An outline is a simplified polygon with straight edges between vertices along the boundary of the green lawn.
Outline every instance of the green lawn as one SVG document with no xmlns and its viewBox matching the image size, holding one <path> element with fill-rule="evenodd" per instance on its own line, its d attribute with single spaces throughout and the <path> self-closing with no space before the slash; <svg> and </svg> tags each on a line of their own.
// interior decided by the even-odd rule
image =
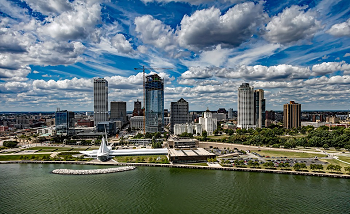
<svg viewBox="0 0 350 214">
<path fill-rule="evenodd" d="M 277 157 L 297 158 L 312 158 L 316 156 L 319 157 L 326 157 L 326 155 L 322 154 L 318 154 L 306 153 L 298 152 L 282 151 L 260 150 L 262 151 L 255 150 L 251 150 L 251 152 L 255 152 L 259 154 L 264 156 Z"/>
<path fill-rule="evenodd" d="M 67 147 L 32 147 L 24 150 L 40 150 L 39 153 L 42 152 L 54 152 L 71 151 L 84 151 L 89 147 L 84 148 L 84 147 L 79 148 Z"/>
<path fill-rule="evenodd" d="M 117 156 L 113 158 L 119 162 L 126 162 L 127 158 L 128 160 L 128 162 L 137 162 L 136 161 L 137 158 L 142 159 L 143 157 L 144 161 L 145 162 L 149 162 L 149 159 L 152 158 L 154 160 L 158 158 L 159 156 L 160 160 L 156 161 L 156 163 L 160 163 L 162 158 L 167 158 L 167 156 L 165 155 L 148 155 L 144 156 Z M 132 161 L 131 160 L 132 158 Z"/>
<path fill-rule="evenodd" d="M 339 159 L 346 162 L 350 163 L 350 157 L 342 156 L 338 156 Z M 350 166 L 349 164 L 348 166 Z"/>
<path fill-rule="evenodd" d="M 219 136 L 208 136 L 208 138 L 216 140 L 222 139 L 226 137 L 229 137 L 229 135 L 223 135 Z"/>
<path fill-rule="evenodd" d="M 48 156 L 47 154 L 38 154 L 34 155 L 0 155 L 0 161 L 7 161 L 16 160 L 20 160 L 20 157 L 23 156 L 29 157 L 29 159 L 33 158 L 35 155 L 35 157 L 39 157 Z"/>
</svg>

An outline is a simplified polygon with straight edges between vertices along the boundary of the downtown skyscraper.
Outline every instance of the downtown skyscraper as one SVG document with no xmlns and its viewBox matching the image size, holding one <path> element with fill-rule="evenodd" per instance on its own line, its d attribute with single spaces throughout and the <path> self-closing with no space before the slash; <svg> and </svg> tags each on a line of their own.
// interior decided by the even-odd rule
<svg viewBox="0 0 350 214">
<path fill-rule="evenodd" d="M 293 128 L 297 128 L 301 126 L 301 104 L 295 103 L 294 101 L 290 101 L 290 103 L 288 104 L 284 104 L 283 109 L 283 122 L 284 128 L 290 129 Z"/>
<path fill-rule="evenodd" d="M 242 128 L 248 129 L 249 128 L 256 128 L 255 118 L 255 114 L 254 87 L 250 87 L 248 83 L 242 83 L 242 84 L 238 89 L 238 94 L 237 123 L 237 127 Z"/>
<path fill-rule="evenodd" d="M 171 102 L 171 113 L 170 126 L 170 130 L 173 134 L 174 130 L 174 125 L 177 124 L 185 124 L 190 122 L 189 117 L 190 119 L 189 112 L 189 105 L 187 101 L 182 98 L 176 102 Z"/>
<path fill-rule="evenodd" d="M 255 123 L 257 128 L 263 128 L 265 127 L 266 111 L 265 113 L 266 109 L 264 95 L 264 90 L 262 89 L 258 89 L 254 91 L 255 112 Z"/>
<path fill-rule="evenodd" d="M 94 78 L 94 124 L 96 128 L 99 122 L 103 122 L 108 120 L 108 81 L 103 78 Z"/>
<path fill-rule="evenodd" d="M 154 133 L 155 132 L 164 132 L 164 80 L 156 74 L 146 76 L 145 89 L 145 126 L 146 132 Z"/>
</svg>

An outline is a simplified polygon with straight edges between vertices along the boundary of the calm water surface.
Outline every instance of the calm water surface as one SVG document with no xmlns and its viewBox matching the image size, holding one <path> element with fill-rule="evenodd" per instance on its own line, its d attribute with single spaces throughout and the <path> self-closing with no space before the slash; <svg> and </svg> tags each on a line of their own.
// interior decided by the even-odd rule
<svg viewBox="0 0 350 214">
<path fill-rule="evenodd" d="M 166 168 L 139 167 L 135 170 L 120 173 L 82 176 L 76 175 L 58 175 L 49 173 L 56 168 L 83 169 L 106 168 L 105 166 L 93 166 L 50 164 L 0 164 L 0 213 L 130 213 L 284 213 L 350 213 L 350 180 L 344 179 L 261 173 L 203 170 Z"/>
</svg>

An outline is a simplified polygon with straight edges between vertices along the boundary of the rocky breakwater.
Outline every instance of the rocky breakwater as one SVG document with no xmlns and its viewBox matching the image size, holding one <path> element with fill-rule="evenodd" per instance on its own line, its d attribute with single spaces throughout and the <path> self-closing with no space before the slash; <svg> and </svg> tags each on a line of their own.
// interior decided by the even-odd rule
<svg viewBox="0 0 350 214">
<path fill-rule="evenodd" d="M 137 167 L 131 166 L 127 166 L 123 167 L 112 168 L 100 169 L 83 170 L 65 169 L 56 169 L 51 172 L 55 174 L 74 175 L 84 175 L 99 174 L 103 174 L 120 172 L 132 170 L 136 168 Z"/>
</svg>

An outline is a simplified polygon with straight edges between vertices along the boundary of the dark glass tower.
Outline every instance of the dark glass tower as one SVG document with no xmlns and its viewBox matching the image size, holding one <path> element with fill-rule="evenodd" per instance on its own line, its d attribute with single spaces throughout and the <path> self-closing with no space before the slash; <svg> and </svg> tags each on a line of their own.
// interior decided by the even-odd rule
<svg viewBox="0 0 350 214">
<path fill-rule="evenodd" d="M 156 74 L 154 74 L 146 77 L 145 88 L 145 100 L 146 104 L 145 109 L 145 117 L 146 122 L 145 124 L 146 132 L 154 133 L 155 132 L 163 132 L 164 128 L 164 83 L 163 79 Z"/>
</svg>

